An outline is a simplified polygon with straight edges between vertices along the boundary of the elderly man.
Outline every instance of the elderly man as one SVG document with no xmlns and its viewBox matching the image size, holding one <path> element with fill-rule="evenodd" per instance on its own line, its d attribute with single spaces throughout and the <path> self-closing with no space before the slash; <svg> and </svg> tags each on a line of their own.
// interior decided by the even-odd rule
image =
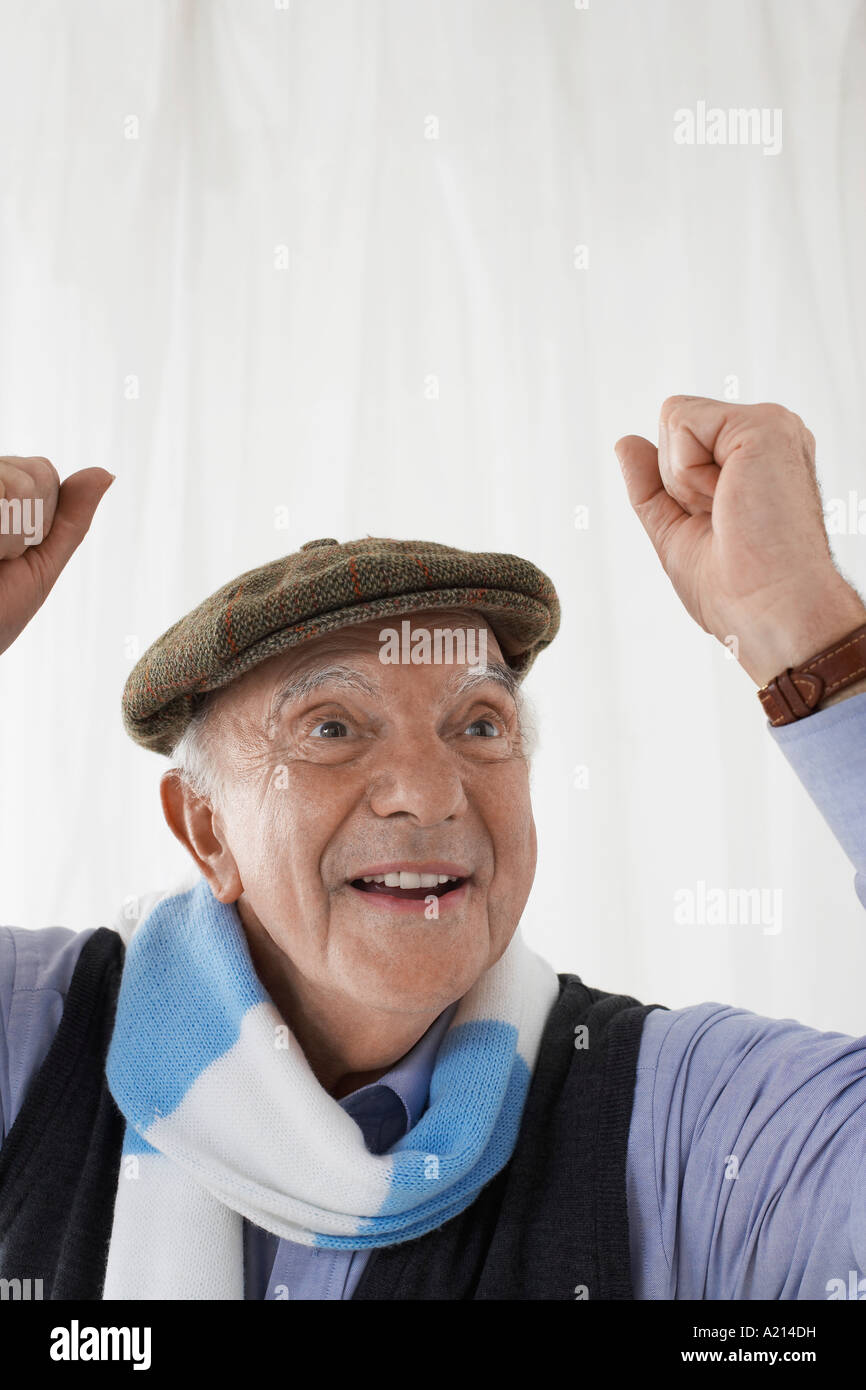
<svg viewBox="0 0 866 1390">
<path fill-rule="evenodd" d="M 527 772 L 532 740 L 519 683 L 558 628 L 558 600 L 545 574 L 516 557 L 371 537 L 347 545 L 320 539 L 227 585 L 165 634 L 136 665 L 124 694 L 124 725 L 139 744 L 175 758 L 162 780 L 163 814 L 196 865 L 194 886 L 156 898 L 132 932 L 0 932 L 0 1121 L 0 1276 L 43 1279 L 45 1296 L 136 1299 L 791 1299 L 861 1296 L 866 1290 L 866 1041 L 709 1003 L 675 1011 L 590 988 L 531 953 L 517 930 L 534 876 L 536 845 Z M 630 436 L 616 446 L 631 501 L 688 612 L 722 642 L 736 636 L 738 660 L 756 683 L 768 726 L 850 854 L 866 905 L 866 608 L 832 563 L 814 474 L 814 441 L 797 417 L 780 408 L 675 397 L 662 407 L 659 446 Z M 43 505 L 43 539 L 0 535 L 0 651 L 30 619 L 85 533 L 110 476 L 91 468 L 60 482 L 45 459 L 0 459 L 2 496 Z"/>
</svg>

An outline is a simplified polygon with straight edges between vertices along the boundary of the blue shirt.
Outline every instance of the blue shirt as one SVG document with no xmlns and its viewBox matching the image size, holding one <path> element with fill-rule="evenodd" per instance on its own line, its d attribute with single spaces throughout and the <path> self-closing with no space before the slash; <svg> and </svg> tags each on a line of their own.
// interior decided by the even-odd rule
<svg viewBox="0 0 866 1390">
<path fill-rule="evenodd" d="M 866 1295 L 866 1039 L 814 1030 L 789 1019 L 775 1020 L 713 1002 L 648 1015 L 642 1033 L 629 1139 L 627 1170 L 632 1277 L 638 1299 L 806 1299 Z M 0 927 L 0 1141 L 8 1132 L 57 1028 L 72 971 L 89 932 L 76 933 L 57 927 L 36 931 Z M 866 695 L 858 695 L 772 734 L 855 866 L 855 890 L 866 908 Z M 284 1241 L 245 1223 L 246 1298 L 350 1299 L 370 1252 L 315 1250 Z M 382 1153 L 417 1122 L 424 1109 L 435 1054 L 456 1006 L 452 1005 L 388 1074 L 340 1101 L 361 1127 L 369 1149 Z"/>
</svg>

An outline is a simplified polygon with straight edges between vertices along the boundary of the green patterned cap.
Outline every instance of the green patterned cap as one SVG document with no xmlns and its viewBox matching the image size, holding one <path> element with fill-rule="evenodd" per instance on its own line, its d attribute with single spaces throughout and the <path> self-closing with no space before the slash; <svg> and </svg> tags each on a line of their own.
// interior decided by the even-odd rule
<svg viewBox="0 0 866 1390">
<path fill-rule="evenodd" d="M 156 640 L 132 669 L 123 692 L 123 721 L 128 734 L 143 747 L 170 755 L 205 693 L 222 688 L 264 660 L 319 636 L 359 623 L 427 609 L 476 608 L 492 627 L 507 663 L 522 680 L 538 653 L 556 636 L 561 614 L 552 581 L 530 562 L 510 554 L 467 551 L 432 542 L 369 537 L 341 544 L 329 538 L 307 542 L 299 551 L 242 574 L 210 596 Z"/>
</svg>

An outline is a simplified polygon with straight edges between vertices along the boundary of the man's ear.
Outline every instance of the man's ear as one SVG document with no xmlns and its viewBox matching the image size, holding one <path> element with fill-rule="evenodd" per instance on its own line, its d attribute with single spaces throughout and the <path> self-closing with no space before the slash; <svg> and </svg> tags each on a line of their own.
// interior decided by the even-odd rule
<svg viewBox="0 0 866 1390">
<path fill-rule="evenodd" d="M 160 787 L 161 802 L 166 821 L 175 836 L 185 847 L 208 882 L 215 897 L 225 903 L 234 903 L 244 891 L 237 865 L 225 839 L 225 832 L 219 819 L 209 803 L 195 794 L 176 768 L 171 768 L 162 775 Z"/>
</svg>

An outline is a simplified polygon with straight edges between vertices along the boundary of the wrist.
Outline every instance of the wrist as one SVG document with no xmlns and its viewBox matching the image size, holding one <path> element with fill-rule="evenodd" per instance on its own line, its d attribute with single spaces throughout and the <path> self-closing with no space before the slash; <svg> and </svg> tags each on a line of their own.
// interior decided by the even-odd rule
<svg viewBox="0 0 866 1390">
<path fill-rule="evenodd" d="M 866 606 L 852 587 L 837 574 L 833 583 L 811 588 L 794 602 L 768 609 L 754 623 L 746 637 L 739 639 L 738 661 L 761 689 L 782 672 L 801 665 L 866 622 Z M 853 686 L 843 694 L 855 692 Z"/>
</svg>

